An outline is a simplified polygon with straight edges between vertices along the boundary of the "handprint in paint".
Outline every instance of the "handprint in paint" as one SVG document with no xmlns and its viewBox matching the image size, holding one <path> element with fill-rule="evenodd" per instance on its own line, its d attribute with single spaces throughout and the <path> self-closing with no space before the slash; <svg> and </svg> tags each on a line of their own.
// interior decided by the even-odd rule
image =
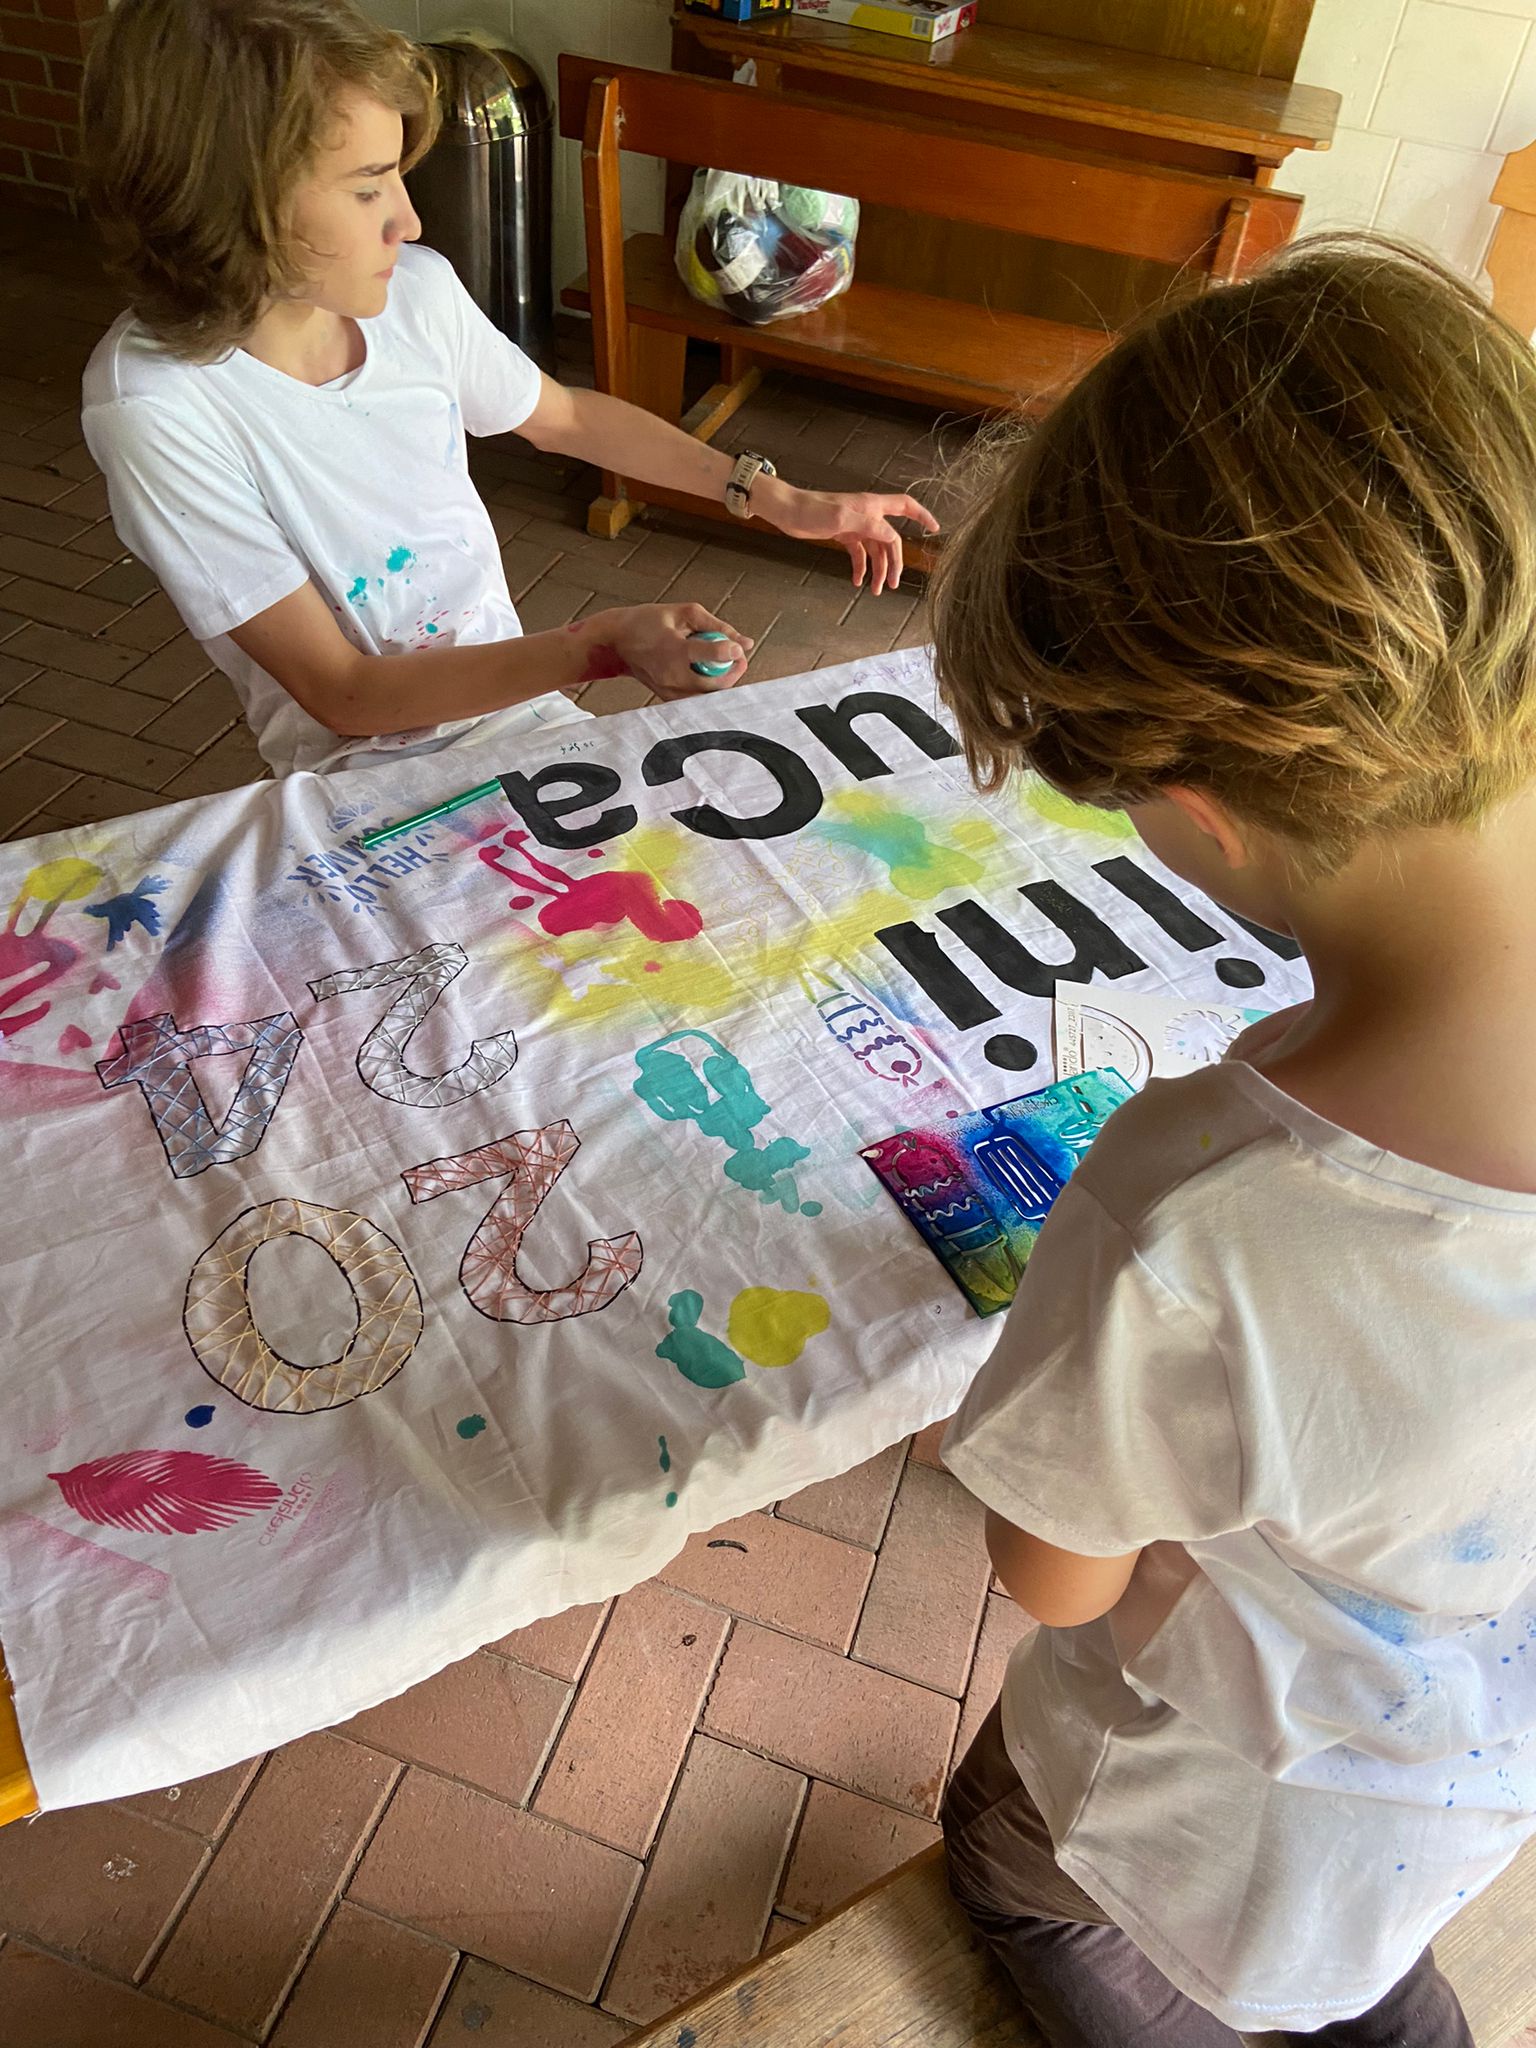
<svg viewBox="0 0 1536 2048">
<path fill-rule="evenodd" d="M 509 829 L 499 837 L 478 846 L 480 860 L 523 890 L 534 892 L 511 898 L 512 910 L 532 909 L 536 895 L 549 899 L 538 907 L 538 922 L 544 931 L 557 937 L 576 931 L 609 930 L 627 924 L 656 944 L 691 940 L 702 930 L 703 920 L 697 907 L 680 899 L 662 899 L 655 877 L 646 872 L 616 869 L 573 876 L 534 855 L 527 830 Z M 513 854 L 529 873 L 502 864 L 499 853 Z"/>
</svg>

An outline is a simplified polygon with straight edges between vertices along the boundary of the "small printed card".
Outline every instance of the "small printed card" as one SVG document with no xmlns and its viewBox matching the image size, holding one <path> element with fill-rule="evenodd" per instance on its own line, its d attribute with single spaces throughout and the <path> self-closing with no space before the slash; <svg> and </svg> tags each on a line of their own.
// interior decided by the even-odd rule
<svg viewBox="0 0 1536 2048">
<path fill-rule="evenodd" d="M 1181 1076 L 1222 1060 L 1233 1041 L 1251 1025 L 1272 1013 L 1266 1010 L 1122 991 L 1112 984 L 1076 984 L 1058 980 L 1055 990 L 1054 1031 L 1057 1074 L 1063 1078 L 1106 1066 L 1114 1068 L 1138 1091 L 1149 1079 Z"/>
<path fill-rule="evenodd" d="M 1107 1069 L 1075 1074 L 1034 1093 L 896 1134 L 863 1149 L 861 1155 L 981 1316 L 994 1314 L 1010 1306 L 1044 1217 L 1112 1111 L 1134 1092 L 1118 1072 Z"/>
</svg>

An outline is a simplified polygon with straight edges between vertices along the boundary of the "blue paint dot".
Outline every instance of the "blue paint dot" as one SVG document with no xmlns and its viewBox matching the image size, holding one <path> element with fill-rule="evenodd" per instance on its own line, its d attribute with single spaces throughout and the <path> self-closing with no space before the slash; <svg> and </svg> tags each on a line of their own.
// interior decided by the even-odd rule
<svg viewBox="0 0 1536 2048">
<path fill-rule="evenodd" d="M 207 1426 L 213 1419 L 215 1412 L 213 1405 L 197 1405 L 187 1411 L 184 1417 L 185 1422 L 190 1428 L 199 1429 Z"/>
<path fill-rule="evenodd" d="M 461 1419 L 456 1426 L 457 1433 L 462 1439 L 469 1440 L 484 1431 L 487 1425 L 484 1416 L 477 1414 L 472 1414 Z"/>
<path fill-rule="evenodd" d="M 1402 1872 L 1406 1870 L 1406 1865 L 1400 1862 L 1396 1867 L 1397 1872 Z"/>
<path fill-rule="evenodd" d="M 816 1217 L 822 1213 L 822 1205 L 818 1202 L 810 1201 L 801 1204 L 801 1213 L 808 1217 Z"/>
<path fill-rule="evenodd" d="M 430 636 L 436 636 L 439 631 L 438 625 L 429 622 L 425 627 L 425 632 Z"/>
</svg>

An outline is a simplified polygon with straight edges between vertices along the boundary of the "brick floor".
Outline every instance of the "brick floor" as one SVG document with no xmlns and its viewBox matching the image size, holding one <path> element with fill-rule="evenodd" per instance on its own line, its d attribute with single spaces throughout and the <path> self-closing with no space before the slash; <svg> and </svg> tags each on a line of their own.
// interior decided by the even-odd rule
<svg viewBox="0 0 1536 2048">
<path fill-rule="evenodd" d="M 903 1441 L 841 1477 L 693 1541 L 654 1583 L 520 1630 L 343 1727 L 206 1779 L 0 1832 L 0 2041 L 35 2048 L 231 2048 L 440 2048 L 472 2035 L 481 2048 L 604 2048 L 928 1844 L 961 1713 L 974 1726 L 982 1710 L 967 1682 L 995 1689 L 1011 1627 L 997 1621 L 976 1517 L 925 1437 L 915 1466 Z M 230 691 L 114 533 L 77 421 L 79 369 L 117 307 L 79 230 L 13 209 L 0 226 L 9 293 L 0 315 L 0 836 L 29 835 L 238 785 L 263 773 Z M 592 475 L 508 441 L 480 446 L 475 463 L 525 624 L 552 627 L 603 604 L 687 597 L 711 606 L 758 640 L 753 676 L 771 678 L 906 643 L 922 633 L 915 590 L 873 601 L 853 591 L 837 558 L 683 521 L 639 522 L 613 544 L 584 533 Z M 800 481 L 908 487 L 944 466 L 944 437 L 923 414 L 788 383 L 767 386 L 733 423 L 735 444 L 760 446 Z M 631 708 L 645 693 L 621 679 L 591 685 L 582 701 L 599 714 Z M 911 1600 L 929 1644 L 902 1648 L 901 1608 Z"/>
</svg>

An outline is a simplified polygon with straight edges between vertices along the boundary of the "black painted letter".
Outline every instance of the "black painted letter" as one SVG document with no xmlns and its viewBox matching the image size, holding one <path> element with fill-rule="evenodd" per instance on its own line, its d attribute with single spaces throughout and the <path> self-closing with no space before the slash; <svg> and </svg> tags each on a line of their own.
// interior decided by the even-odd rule
<svg viewBox="0 0 1536 2048">
<path fill-rule="evenodd" d="M 728 730 L 676 736 L 659 742 L 646 754 L 641 771 L 646 785 L 653 787 L 679 780 L 685 762 L 701 752 L 741 753 L 759 763 L 779 784 L 780 800 L 771 810 L 749 818 L 738 818 L 710 806 L 688 807 L 671 813 L 678 822 L 700 835 L 721 840 L 743 839 L 762 840 L 796 833 L 815 819 L 822 807 L 823 793 L 813 774 L 797 755 L 780 743 L 743 731 Z"/>
<path fill-rule="evenodd" d="M 864 715 L 881 715 L 934 761 L 956 757 L 962 750 L 948 731 L 923 709 L 902 696 L 880 691 L 857 691 L 833 705 L 820 704 L 797 709 L 795 714 L 848 772 L 861 781 L 894 773 L 887 763 L 854 729 L 854 721 Z"/>
<path fill-rule="evenodd" d="M 577 850 L 629 833 L 637 824 L 637 813 L 630 805 L 622 805 L 581 826 L 564 827 L 556 821 L 572 812 L 585 810 L 618 794 L 622 779 L 612 768 L 594 762 L 565 762 L 547 766 L 528 776 L 513 771 L 498 777 L 508 799 L 541 844 L 554 850 Z M 544 798 L 545 788 L 573 785 L 576 794 Z"/>
</svg>

